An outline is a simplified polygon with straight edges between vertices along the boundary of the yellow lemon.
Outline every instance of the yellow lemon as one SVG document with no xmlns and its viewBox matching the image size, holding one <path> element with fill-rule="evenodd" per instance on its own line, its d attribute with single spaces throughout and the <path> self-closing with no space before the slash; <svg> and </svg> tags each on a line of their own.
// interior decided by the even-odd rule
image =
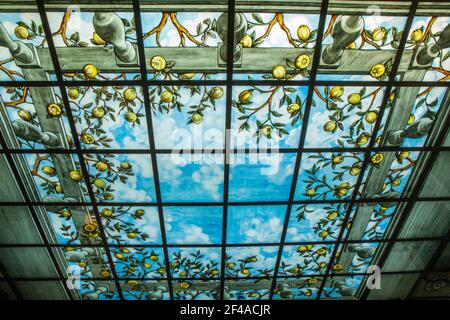
<svg viewBox="0 0 450 320">
<path fill-rule="evenodd" d="M 91 114 L 94 118 L 101 119 L 105 114 L 105 108 L 103 107 L 96 107 L 92 110 Z"/>
<path fill-rule="evenodd" d="M 131 169 L 132 166 L 131 165 L 128 161 L 121 161 L 120 164 L 120 168 L 124 170 L 128 170 Z"/>
<path fill-rule="evenodd" d="M 83 268 L 87 266 L 87 263 L 85 262 L 81 262 L 77 265 L 82 268 Z"/>
<path fill-rule="evenodd" d="M 393 182 L 391 182 L 393 186 L 397 186 L 400 185 L 401 181 L 397 178 L 393 180 L 391 181 Z"/>
<path fill-rule="evenodd" d="M 382 162 L 384 158 L 384 155 L 381 153 L 376 153 L 370 157 L 372 158 L 370 159 L 371 163 L 376 164 L 378 164 Z"/>
<path fill-rule="evenodd" d="M 114 254 L 115 258 L 117 258 L 118 260 L 122 260 L 126 257 L 122 254 L 120 253 L 116 253 Z"/>
<path fill-rule="evenodd" d="M 150 65 L 154 71 L 161 71 L 164 69 L 165 69 L 167 63 L 165 58 L 161 56 L 157 55 L 155 56 L 153 56 L 150 61 Z"/>
<path fill-rule="evenodd" d="M 340 188 L 344 188 L 348 189 L 350 186 L 351 185 L 347 182 L 344 182 L 340 184 L 339 187 Z"/>
<path fill-rule="evenodd" d="M 338 156 L 334 156 L 332 159 L 332 163 L 335 164 L 339 164 L 343 162 L 344 161 L 344 157 L 341 155 L 336 155 Z"/>
<path fill-rule="evenodd" d="M 69 176 L 72 180 L 77 181 L 83 180 L 82 179 L 82 173 L 78 170 L 73 170 L 69 172 Z"/>
<path fill-rule="evenodd" d="M 107 170 L 108 168 L 108 164 L 102 161 L 98 161 L 100 162 L 97 162 L 95 166 L 97 170 L 98 171 L 102 172 Z"/>
<path fill-rule="evenodd" d="M 397 158 L 402 160 L 408 158 L 410 154 L 410 152 L 406 151 L 401 151 L 397 156 Z"/>
<path fill-rule="evenodd" d="M 338 216 L 338 212 L 337 211 L 333 211 L 329 213 L 327 217 L 328 220 L 333 220 Z"/>
<path fill-rule="evenodd" d="M 131 252 L 130 249 L 126 248 L 122 248 L 119 250 L 123 253 L 128 254 Z"/>
<path fill-rule="evenodd" d="M 239 102 L 247 102 L 251 100 L 252 96 L 252 91 L 248 90 L 244 90 L 246 91 L 242 91 L 239 95 Z"/>
<path fill-rule="evenodd" d="M 81 135 L 81 140 L 86 144 L 93 144 L 95 141 L 94 137 L 90 134 L 88 133 L 84 133 L 82 134 Z"/>
<path fill-rule="evenodd" d="M 374 78 L 378 78 L 377 79 L 383 76 L 384 75 L 386 70 L 384 65 L 382 64 L 377 64 L 373 66 L 370 71 L 370 75 Z"/>
<path fill-rule="evenodd" d="M 306 195 L 312 197 L 310 196 L 314 196 L 316 192 L 317 191 L 313 188 L 310 188 L 306 190 Z"/>
<path fill-rule="evenodd" d="M 252 46 L 252 42 L 253 42 L 251 37 L 250 36 L 246 34 L 240 41 L 240 42 L 244 48 L 251 48 Z"/>
<path fill-rule="evenodd" d="M 97 229 L 97 225 L 93 223 L 88 223 L 83 226 L 84 231 L 90 233 L 88 232 L 93 232 Z"/>
<path fill-rule="evenodd" d="M 31 113 L 25 110 L 21 109 L 18 111 L 18 115 L 22 120 L 29 121 L 32 119 Z"/>
<path fill-rule="evenodd" d="M 192 122 L 195 124 L 200 124 L 202 123 L 202 119 L 203 119 L 202 115 L 198 113 L 194 113 L 191 118 Z"/>
<path fill-rule="evenodd" d="M 297 30 L 297 34 L 298 38 L 302 41 L 307 41 L 310 37 L 311 33 L 310 28 L 306 25 L 300 25 Z"/>
<path fill-rule="evenodd" d="M 415 121 L 415 116 L 412 114 L 411 114 L 408 119 L 407 124 L 410 125 Z"/>
<path fill-rule="evenodd" d="M 15 34 L 17 38 L 22 39 L 27 39 L 29 36 L 29 32 L 27 28 L 23 26 L 17 26 L 14 31 Z"/>
<path fill-rule="evenodd" d="M 106 43 L 106 41 L 101 38 L 96 32 L 93 32 L 93 36 L 92 41 L 95 45 L 105 45 Z"/>
<path fill-rule="evenodd" d="M 281 79 L 285 77 L 286 73 L 286 69 L 282 66 L 281 65 L 277 65 L 272 69 L 272 73 L 273 77 L 277 79 Z"/>
<path fill-rule="evenodd" d="M 136 122 L 138 118 L 136 114 L 133 112 L 132 111 L 128 111 L 125 115 L 125 118 L 127 122 L 132 123 Z"/>
<path fill-rule="evenodd" d="M 330 98 L 333 99 L 337 99 L 341 97 L 342 96 L 344 92 L 344 88 L 341 86 L 336 86 L 332 88 L 330 92 Z"/>
<path fill-rule="evenodd" d="M 314 278 L 309 279 L 307 280 L 308 284 L 312 284 L 310 285 L 317 283 L 318 280 Z"/>
<path fill-rule="evenodd" d="M 61 215 L 66 218 L 70 218 L 71 216 L 71 211 L 69 210 L 65 210 L 61 212 Z"/>
<path fill-rule="evenodd" d="M 60 116 L 62 114 L 62 110 L 60 106 L 58 104 L 52 103 L 47 106 L 47 112 L 49 116 L 56 117 Z"/>
<path fill-rule="evenodd" d="M 337 123 L 334 121 L 329 120 L 331 121 L 326 122 L 324 126 L 324 131 L 329 132 L 331 132 L 335 130 L 337 126 Z"/>
<path fill-rule="evenodd" d="M 133 239 L 137 237 L 137 234 L 133 232 L 129 232 L 128 231 L 127 236 L 129 239 Z"/>
<path fill-rule="evenodd" d="M 352 44 L 347 45 L 347 47 L 345 48 L 350 49 L 356 49 L 356 43 L 354 42 L 350 43 Z"/>
<path fill-rule="evenodd" d="M 351 167 L 349 171 L 350 175 L 355 176 L 356 176 L 360 173 L 361 169 L 359 166 L 355 165 Z"/>
<path fill-rule="evenodd" d="M 237 265 L 233 262 L 231 262 L 227 264 L 227 267 L 229 268 L 233 268 Z"/>
<path fill-rule="evenodd" d="M 128 280 L 127 283 L 129 286 L 138 286 L 139 284 L 140 283 L 136 280 Z"/>
<path fill-rule="evenodd" d="M 249 260 L 252 262 L 256 262 L 257 261 L 257 257 L 253 256 L 255 257 L 251 257 Z"/>
<path fill-rule="evenodd" d="M 311 60 L 309 56 L 305 54 L 300 54 L 302 55 L 297 56 L 294 62 L 295 66 L 299 69 L 306 69 L 310 64 Z"/>
<path fill-rule="evenodd" d="M 156 255 L 151 255 L 150 258 L 150 260 L 155 261 L 159 260 L 158 259 L 158 256 Z"/>
<path fill-rule="evenodd" d="M 366 144 L 369 140 L 369 136 L 368 135 L 364 133 L 359 136 L 358 135 L 357 141 L 357 145 L 361 146 Z"/>
<path fill-rule="evenodd" d="M 386 33 L 386 30 L 382 27 L 377 27 L 372 33 L 372 38 L 374 41 L 378 41 L 382 40 Z"/>
<path fill-rule="evenodd" d="M 135 215 L 139 217 L 141 217 L 145 215 L 145 211 L 142 209 L 139 209 L 135 210 Z"/>
<path fill-rule="evenodd" d="M 215 87 L 210 90 L 209 95 L 212 99 L 216 100 L 222 97 L 224 92 L 222 88 L 220 87 Z"/>
<path fill-rule="evenodd" d="M 326 249 L 324 248 L 318 248 L 320 249 L 316 250 L 316 254 L 320 255 L 324 255 L 326 253 Z"/>
<path fill-rule="evenodd" d="M 106 187 L 106 183 L 103 180 L 99 179 L 95 179 L 93 182 L 94 186 L 100 189 L 104 189 Z"/>
<path fill-rule="evenodd" d="M 374 123 L 377 119 L 378 115 L 375 111 L 369 111 L 365 116 L 365 118 L 366 122 L 370 124 Z"/>
<path fill-rule="evenodd" d="M 85 78 L 91 79 L 95 79 L 98 74 L 98 70 L 96 66 L 92 64 L 86 64 L 83 68 L 83 74 L 87 77 Z"/>
<path fill-rule="evenodd" d="M 79 91 L 77 87 L 71 87 L 68 91 L 68 95 L 72 100 L 76 100 L 79 96 Z"/>
<path fill-rule="evenodd" d="M 300 105 L 296 103 L 293 103 L 289 104 L 287 108 L 287 112 L 292 115 L 293 114 L 297 113 L 300 109 Z"/>
<path fill-rule="evenodd" d="M 55 187 L 55 191 L 58 193 L 62 193 L 63 189 L 62 191 L 62 186 L 59 184 Z"/>
<path fill-rule="evenodd" d="M 245 275 L 249 274 L 250 270 L 247 268 L 243 268 L 240 272 Z"/>
<path fill-rule="evenodd" d="M 105 270 L 102 270 L 100 273 L 100 275 L 104 278 L 108 278 L 110 274 L 109 271 Z"/>
<path fill-rule="evenodd" d="M 54 168 L 50 166 L 44 166 L 42 169 L 42 170 L 45 174 L 50 175 L 50 176 L 55 174 L 56 172 Z"/>
<path fill-rule="evenodd" d="M 112 210 L 107 208 L 103 208 L 101 212 L 101 215 L 104 217 L 111 217 L 113 213 L 113 211 Z"/>
<path fill-rule="evenodd" d="M 160 100 L 161 102 L 166 103 L 171 103 L 173 100 L 173 94 L 169 91 L 164 91 L 161 95 Z"/>
<path fill-rule="evenodd" d="M 197 74 L 192 72 L 191 72 L 189 73 L 183 73 L 182 76 L 184 79 L 191 79 Z"/>
<path fill-rule="evenodd" d="M 322 238 L 322 239 L 327 237 L 328 235 L 328 231 L 324 230 L 319 232 L 319 237 Z"/>
<path fill-rule="evenodd" d="M 345 196 L 348 192 L 348 189 L 344 188 L 338 188 L 335 192 L 335 193 L 337 197 L 341 197 Z"/>
<path fill-rule="evenodd" d="M 344 267 L 340 264 L 336 264 L 332 267 L 334 271 L 341 271 L 343 268 Z"/>
<path fill-rule="evenodd" d="M 125 90 L 124 89 L 123 96 L 125 100 L 130 102 L 134 100 L 137 96 L 136 90 L 133 88 L 129 88 Z"/>
<path fill-rule="evenodd" d="M 420 29 L 416 29 L 411 33 L 411 37 L 410 37 L 412 41 L 417 42 L 422 39 L 423 33 L 424 32 Z"/>
<path fill-rule="evenodd" d="M 265 125 L 260 129 L 263 135 L 265 136 L 269 136 L 272 132 L 272 127 L 269 125 Z"/>
<path fill-rule="evenodd" d="M 356 105 L 360 103 L 361 99 L 361 95 L 358 93 L 353 93 L 349 95 L 347 99 L 348 103 L 353 104 L 351 105 Z"/>
<path fill-rule="evenodd" d="M 186 282 L 181 282 L 180 285 L 181 288 L 186 289 L 187 289 L 191 286 L 190 283 Z"/>
<path fill-rule="evenodd" d="M 307 251 L 307 247 L 305 246 L 299 246 L 297 249 L 298 252 L 306 252 Z"/>
<path fill-rule="evenodd" d="M 145 269 L 150 269 L 152 265 L 149 263 L 144 263 L 143 266 Z"/>
</svg>

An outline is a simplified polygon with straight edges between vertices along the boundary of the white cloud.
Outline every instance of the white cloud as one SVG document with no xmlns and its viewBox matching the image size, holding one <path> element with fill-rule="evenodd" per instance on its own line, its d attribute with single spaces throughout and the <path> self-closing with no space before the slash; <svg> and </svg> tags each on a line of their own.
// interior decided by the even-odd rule
<svg viewBox="0 0 450 320">
<path fill-rule="evenodd" d="M 210 244 L 211 242 L 210 238 L 208 234 L 204 233 L 203 228 L 200 227 L 196 225 L 190 225 L 181 225 L 181 230 L 180 235 L 184 234 L 184 238 L 179 238 L 176 243 L 189 243 L 194 244 L 192 243 L 205 244 Z"/>
</svg>

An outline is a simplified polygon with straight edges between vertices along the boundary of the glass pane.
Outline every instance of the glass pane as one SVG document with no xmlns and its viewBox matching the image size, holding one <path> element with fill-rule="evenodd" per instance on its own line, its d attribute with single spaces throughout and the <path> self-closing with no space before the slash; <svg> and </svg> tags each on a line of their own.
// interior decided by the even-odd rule
<svg viewBox="0 0 450 320">
<path fill-rule="evenodd" d="M 228 247 L 226 251 L 226 262 L 225 275 L 227 278 L 260 277 L 268 277 L 272 276 L 275 267 L 276 259 L 278 252 L 278 247 L 274 246 L 266 246 L 262 247 Z"/>
<path fill-rule="evenodd" d="M 171 270 L 173 278 L 220 278 L 221 248 L 169 248 L 169 257 Z"/>
<path fill-rule="evenodd" d="M 337 86 L 315 87 L 312 108 L 305 143 L 305 147 L 342 147 L 353 147 L 362 148 L 367 147 L 372 136 L 377 119 L 380 107 L 385 91 L 384 87 L 348 87 L 336 85 Z"/>
<path fill-rule="evenodd" d="M 284 221 L 284 217 L 286 213 L 286 206 L 230 206 L 228 209 L 227 236 L 227 243 L 275 243 L 280 241 Z"/>
<path fill-rule="evenodd" d="M 238 280 L 226 280 L 224 285 L 225 289 L 225 298 L 231 300 L 267 300 L 269 297 L 270 289 L 272 281 L 271 279 L 240 279 Z"/>
<path fill-rule="evenodd" d="M 268 154 L 258 153 L 260 154 L 251 153 L 249 154 L 243 154 L 231 155 L 230 173 L 229 184 L 230 184 L 229 197 L 229 201 L 259 201 L 282 200 L 286 201 L 289 197 L 289 193 L 292 181 L 292 176 L 294 169 L 296 154 L 288 154 L 274 153 Z"/>
<path fill-rule="evenodd" d="M 224 87 L 218 86 L 213 87 L 209 86 L 160 86 L 149 88 L 151 107 L 154 119 L 153 123 L 155 143 L 157 149 L 215 149 L 224 147 L 225 113 L 225 102 L 226 92 Z"/>
<path fill-rule="evenodd" d="M 162 154 L 157 154 L 161 193 L 163 201 L 168 202 L 181 202 L 185 201 L 194 202 L 218 202 L 223 200 L 223 181 L 224 177 L 223 168 L 223 155 L 217 154 L 207 154 L 183 155 L 174 153 L 170 155 Z"/>
<path fill-rule="evenodd" d="M 151 160 L 149 155 L 102 154 L 87 154 L 82 158 L 87 163 L 92 190 L 97 200 L 101 202 L 115 201 L 140 202 L 155 202 L 155 190 Z"/>
<path fill-rule="evenodd" d="M 164 262 L 164 256 L 161 248 L 151 248 L 133 247 L 127 248 L 121 247 L 123 248 L 111 248 L 111 252 L 118 277 L 127 278 L 144 278 L 149 279 L 162 278 L 166 277 L 166 268 Z"/>
<path fill-rule="evenodd" d="M 348 210 L 348 204 L 340 203 L 337 204 L 309 204 L 294 206 L 291 215 L 286 237 L 286 242 L 298 242 L 321 241 L 336 241 L 343 226 L 343 222 Z M 344 239 L 348 228 L 345 228 Z"/>
<path fill-rule="evenodd" d="M 38 278 L 55 278 L 58 276 L 48 253 L 45 248 L 0 248 L 0 259 L 6 270 L 7 274 L 11 277 Z"/>
<path fill-rule="evenodd" d="M 303 154 L 301 163 L 299 176 L 297 182 L 296 195 L 296 199 L 343 199 L 350 198 L 354 190 L 356 182 L 360 173 L 362 164 L 364 160 L 364 154 L 355 152 L 347 153 L 334 152 L 336 153 L 307 153 Z"/>
<path fill-rule="evenodd" d="M 329 262 L 330 262 L 334 245 L 310 244 L 297 246 L 284 246 L 279 272 L 279 276 L 287 276 L 319 274 L 325 273 Z"/>
<path fill-rule="evenodd" d="M 430 197 L 449 196 L 450 192 L 450 181 L 449 176 L 450 172 L 447 167 L 450 160 L 450 152 L 440 152 L 431 170 L 428 175 L 427 179 L 424 184 L 420 193 L 420 197 L 432 196 Z"/>
<path fill-rule="evenodd" d="M 5 123 L 4 131 L 7 137 L 5 142 L 12 148 L 30 149 L 73 148 L 74 146 L 66 111 L 64 106 L 59 88 L 55 87 L 42 87 L 44 88 L 23 86 L 21 87 L 0 87 L 0 103 L 3 109 L 0 113 L 0 117 Z"/>
<path fill-rule="evenodd" d="M 118 245 L 135 244 L 162 244 L 158 212 L 156 207 L 132 207 L 120 206 L 118 207 L 100 207 L 99 210 L 102 218 L 102 222 L 106 237 L 109 243 Z"/>
<path fill-rule="evenodd" d="M 237 66 L 233 78 L 239 79 L 275 80 L 284 79 L 288 80 L 292 79 L 299 80 L 309 77 L 316 39 L 319 16 L 315 14 L 278 12 L 274 13 L 264 12 L 246 12 L 238 14 L 242 22 L 235 26 L 235 32 L 240 39 L 239 48 L 235 56 Z M 256 48 L 267 48 L 270 53 L 270 60 Z"/>
<path fill-rule="evenodd" d="M 42 244 L 42 241 L 36 228 L 30 212 L 27 207 L 7 206 L 0 206 L 0 221 L 2 222 L 0 225 L 0 244 L 23 244 L 25 243 Z"/>
<path fill-rule="evenodd" d="M 307 87 L 298 87 L 276 86 L 272 87 L 262 86 L 250 86 L 246 87 L 234 87 L 233 96 L 231 148 L 255 148 L 259 146 L 261 148 L 297 148 L 299 143 L 301 125 L 303 118 L 307 93 Z"/>
<path fill-rule="evenodd" d="M 434 253 L 439 243 L 434 241 L 429 241 L 425 242 L 419 241 L 421 242 L 401 242 L 395 243 L 382 270 L 382 271 L 386 272 L 390 271 L 394 272 L 402 270 L 403 271 L 419 271 L 425 268 L 428 262 Z"/>
<path fill-rule="evenodd" d="M 416 202 L 407 220 L 400 233 L 399 237 L 402 238 L 425 237 L 440 237 L 445 235 L 450 228 L 450 202 L 431 202 L 425 201 L 423 202 Z"/>
<path fill-rule="evenodd" d="M 170 244 L 220 244 L 222 241 L 222 219 L 223 207 L 219 206 L 209 207 L 200 206 L 196 207 L 164 207 L 164 214 L 167 242 Z"/>
<path fill-rule="evenodd" d="M 88 149 L 94 149 L 98 148 L 105 149 L 142 149 L 149 148 L 149 141 L 142 89 L 141 87 L 127 86 L 115 86 L 111 87 L 105 86 L 100 87 L 96 86 L 73 86 L 66 89 L 69 99 L 80 142 L 82 147 Z"/>
</svg>

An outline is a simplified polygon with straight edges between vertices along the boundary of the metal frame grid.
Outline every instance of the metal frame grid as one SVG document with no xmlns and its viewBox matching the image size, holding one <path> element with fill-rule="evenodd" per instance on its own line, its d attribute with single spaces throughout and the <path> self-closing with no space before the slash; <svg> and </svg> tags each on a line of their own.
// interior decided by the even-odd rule
<svg viewBox="0 0 450 320">
<path fill-rule="evenodd" d="M 105 249 L 115 286 L 120 299 L 124 299 L 120 281 L 129 279 L 117 276 L 110 250 L 116 247 L 146 247 L 163 249 L 167 277 L 162 279 L 167 280 L 170 298 L 174 298 L 168 248 L 211 247 L 221 248 L 220 278 L 176 278 L 176 280 L 207 280 L 220 281 L 220 298 L 224 299 L 224 285 L 229 278 L 225 276 L 226 249 L 230 247 L 271 246 L 278 246 L 278 252 L 273 276 L 269 278 L 271 282 L 269 299 L 273 298 L 277 279 L 290 278 L 315 277 L 324 279 L 319 288 L 317 299 L 321 299 L 327 279 L 332 276 L 367 275 L 364 273 L 341 273 L 331 274 L 331 267 L 336 258 L 337 249 L 340 245 L 352 243 L 383 243 L 387 245 L 379 263 L 383 265 L 395 243 L 405 241 L 420 241 L 433 240 L 441 242 L 425 270 L 393 272 L 383 272 L 383 274 L 398 274 L 421 273 L 421 278 L 424 278 L 448 243 L 450 234 L 440 237 L 402 239 L 398 237 L 402 226 L 412 209 L 416 201 L 449 201 L 450 197 L 418 197 L 421 188 L 438 155 L 442 151 L 450 151 L 450 147 L 443 147 L 442 145 L 450 125 L 450 118 L 447 119 L 444 130 L 440 134 L 435 145 L 416 148 L 402 147 L 374 147 L 376 134 L 372 135 L 367 148 L 341 148 L 340 151 L 359 151 L 366 155 L 354 189 L 359 190 L 368 165 L 369 155 L 375 151 L 400 151 L 404 150 L 427 152 L 431 154 L 410 196 L 403 194 L 399 199 L 385 199 L 381 198 L 374 200 L 359 198 L 355 190 L 348 200 L 294 200 L 294 196 L 303 152 L 334 152 L 336 148 L 304 148 L 314 86 L 339 85 L 347 86 L 375 86 L 373 81 L 316 81 L 329 0 L 322 0 L 316 45 L 314 50 L 313 63 L 309 80 L 301 81 L 233 80 L 233 59 L 227 59 L 226 72 L 227 76 L 226 80 L 181 80 L 173 81 L 147 80 L 142 25 L 139 0 L 132 1 L 136 26 L 137 42 L 140 65 L 141 79 L 135 80 L 100 81 L 68 81 L 63 79 L 43 0 L 36 0 L 54 66 L 57 81 L 0 81 L 1 86 L 28 86 L 45 87 L 52 86 L 60 88 L 76 150 L 57 149 L 25 150 L 8 148 L 5 138 L 0 135 L 1 150 L 0 154 L 4 154 L 18 184 L 25 202 L 0 202 L 0 206 L 27 206 L 43 240 L 43 244 L 0 244 L 0 248 L 41 247 L 46 249 L 57 271 L 58 278 L 10 278 L 0 263 L 0 272 L 3 276 L 0 280 L 7 283 L 18 299 L 23 298 L 15 283 L 19 281 L 62 281 L 69 299 L 74 299 L 71 290 L 67 287 L 63 273 L 57 262 L 53 249 L 70 246 L 50 243 L 33 207 L 46 205 L 41 201 L 31 201 L 16 167 L 13 155 L 33 153 L 62 154 L 72 154 L 78 157 L 85 183 L 89 191 L 89 202 L 71 203 L 64 202 L 51 204 L 69 206 L 92 206 L 99 226 L 102 244 L 84 245 L 70 245 L 72 247 L 99 247 Z M 167 154 L 173 151 L 165 149 L 156 149 L 153 134 L 152 111 L 150 106 L 149 87 L 175 83 L 179 86 L 188 85 L 220 85 L 226 87 L 225 148 L 212 151 L 224 155 L 224 177 L 223 202 L 162 202 L 158 171 L 157 154 Z M 230 154 L 237 152 L 252 153 L 273 151 L 261 149 L 231 149 L 230 143 L 232 88 L 241 85 L 308 85 L 305 113 L 298 148 L 281 149 L 276 152 L 297 154 L 288 201 L 232 202 L 228 200 L 230 163 Z M 106 203 L 97 202 L 92 190 L 87 168 L 83 158 L 85 153 L 149 154 L 151 158 L 156 197 L 156 202 L 144 203 L 111 202 L 106 204 L 111 206 L 157 206 L 162 239 L 162 245 L 120 245 L 108 244 L 103 228 L 98 208 Z M 97 85 L 102 86 L 115 85 L 119 82 L 123 85 L 137 85 L 143 88 L 150 149 L 134 150 L 100 149 L 90 150 L 81 148 L 66 90 L 67 86 Z M 164 221 L 164 206 L 223 206 L 222 241 L 221 245 L 204 245 L 184 244 L 172 245 L 167 243 Z M 229 206 L 251 205 L 275 205 L 282 204 L 287 206 L 280 242 L 273 243 L 239 244 L 227 244 L 227 215 Z M 348 207 L 337 241 L 301 242 L 285 242 L 286 235 L 293 204 L 318 204 L 347 203 Z M 388 202 L 407 203 L 400 222 L 391 237 L 379 240 L 350 240 L 343 237 L 345 227 L 353 208 L 361 203 L 379 202 L 380 200 Z M 324 274 L 296 276 L 278 276 L 284 245 L 310 244 L 334 244 L 333 252 Z M 419 1 L 413 0 L 410 9 L 391 73 L 387 81 L 380 81 L 375 84 L 385 88 L 380 114 L 375 124 L 374 133 L 378 132 L 391 91 L 394 87 L 415 87 L 422 86 L 449 87 L 449 82 L 396 81 L 397 72 Z M 228 32 L 227 57 L 233 54 L 233 32 Z M 235 0 L 228 0 L 228 17 L 235 15 Z M 234 30 L 234 19 L 228 19 L 228 30 Z M 238 277 L 233 279 L 268 279 L 261 277 Z M 188 153 L 208 151 L 190 149 Z M 367 298 L 368 290 L 363 292 L 362 299 Z M 89 280 L 106 280 L 94 278 Z"/>
</svg>

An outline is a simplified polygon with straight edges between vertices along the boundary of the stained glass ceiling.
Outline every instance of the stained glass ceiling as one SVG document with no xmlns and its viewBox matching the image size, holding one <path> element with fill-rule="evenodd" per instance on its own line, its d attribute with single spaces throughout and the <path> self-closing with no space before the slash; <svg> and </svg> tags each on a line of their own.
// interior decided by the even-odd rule
<svg viewBox="0 0 450 320">
<path fill-rule="evenodd" d="M 449 277 L 450 181 L 449 87 L 450 71 L 450 4 L 420 1 L 213 1 L 115 1 L 110 4 L 88 1 L 26 1 L 0 1 L 0 131 L 1 135 L 0 238 L 0 294 L 5 299 L 193 300 L 198 299 L 262 300 L 280 299 L 382 299 L 450 296 L 448 287 L 438 286 Z M 365 283 L 377 265 L 385 284 L 381 290 L 369 290 Z"/>
</svg>

